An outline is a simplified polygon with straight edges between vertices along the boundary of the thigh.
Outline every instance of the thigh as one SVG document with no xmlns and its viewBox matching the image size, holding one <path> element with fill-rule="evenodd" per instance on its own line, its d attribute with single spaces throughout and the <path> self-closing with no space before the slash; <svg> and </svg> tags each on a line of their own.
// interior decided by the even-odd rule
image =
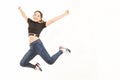
<svg viewBox="0 0 120 80">
<path fill-rule="evenodd" d="M 39 43 L 37 44 L 36 45 L 35 49 L 37 53 L 37 54 L 41 56 L 44 60 L 49 59 L 47 60 L 51 59 L 51 58 L 49 54 L 42 43 L 41 44 Z"/>
<path fill-rule="evenodd" d="M 23 57 L 21 61 L 21 62 L 25 62 L 26 63 L 33 59 L 36 55 L 36 54 L 34 50 L 35 49 L 29 49 L 28 51 Z"/>
</svg>

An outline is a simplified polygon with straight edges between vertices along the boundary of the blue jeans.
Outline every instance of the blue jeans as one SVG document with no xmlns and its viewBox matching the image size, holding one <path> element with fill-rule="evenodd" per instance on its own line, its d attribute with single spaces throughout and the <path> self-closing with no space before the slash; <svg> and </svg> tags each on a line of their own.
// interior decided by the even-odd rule
<svg viewBox="0 0 120 80">
<path fill-rule="evenodd" d="M 43 60 L 49 64 L 53 64 L 63 52 L 59 50 L 58 52 L 51 57 L 46 50 L 43 44 L 40 39 L 39 39 L 35 41 L 30 44 L 30 48 L 26 54 L 25 54 L 20 63 L 20 64 L 22 67 L 26 67 L 35 68 L 35 65 L 31 64 L 30 62 L 36 55 L 40 55 L 43 59 Z"/>
</svg>

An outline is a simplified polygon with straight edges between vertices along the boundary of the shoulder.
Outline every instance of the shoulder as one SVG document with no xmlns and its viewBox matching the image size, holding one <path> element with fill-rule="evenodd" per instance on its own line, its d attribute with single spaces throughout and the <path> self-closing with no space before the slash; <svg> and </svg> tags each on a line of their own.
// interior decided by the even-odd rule
<svg viewBox="0 0 120 80">
<path fill-rule="evenodd" d="M 28 18 L 27 17 L 27 22 L 30 23 L 32 22 L 32 19 Z"/>
<path fill-rule="evenodd" d="M 44 21 L 39 24 L 42 24 L 42 26 L 46 27 L 46 22 Z"/>
</svg>

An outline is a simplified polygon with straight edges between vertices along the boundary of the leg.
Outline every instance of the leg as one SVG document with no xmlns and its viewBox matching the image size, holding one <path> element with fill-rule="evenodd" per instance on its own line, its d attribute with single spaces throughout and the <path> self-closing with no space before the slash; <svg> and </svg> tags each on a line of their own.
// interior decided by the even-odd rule
<svg viewBox="0 0 120 80">
<path fill-rule="evenodd" d="M 44 46 L 40 40 L 37 45 L 36 43 L 35 49 L 37 53 L 38 54 L 49 64 L 53 64 L 63 52 L 61 51 L 59 51 L 51 57 L 50 56 L 46 50 Z"/>
<path fill-rule="evenodd" d="M 48 52 L 47 52 L 45 48 L 44 47 L 42 51 L 39 51 L 39 55 L 43 55 L 41 57 L 49 64 L 53 64 L 60 56 L 63 52 L 61 51 L 59 51 L 51 57 L 50 56 Z"/>
<path fill-rule="evenodd" d="M 29 50 L 26 54 L 25 54 L 20 63 L 20 64 L 22 67 L 26 67 L 35 68 L 35 65 L 34 65 L 28 62 L 31 60 L 36 56 L 36 53 L 35 53 L 33 48 L 31 46 Z"/>
</svg>

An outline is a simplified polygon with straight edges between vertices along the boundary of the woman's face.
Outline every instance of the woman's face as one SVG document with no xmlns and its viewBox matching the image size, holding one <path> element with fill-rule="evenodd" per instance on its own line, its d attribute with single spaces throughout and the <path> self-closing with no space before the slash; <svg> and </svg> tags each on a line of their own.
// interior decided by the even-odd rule
<svg viewBox="0 0 120 80">
<path fill-rule="evenodd" d="M 36 22 L 39 22 L 41 19 L 42 21 L 42 19 L 39 12 L 35 12 L 33 16 L 33 20 Z"/>
</svg>

